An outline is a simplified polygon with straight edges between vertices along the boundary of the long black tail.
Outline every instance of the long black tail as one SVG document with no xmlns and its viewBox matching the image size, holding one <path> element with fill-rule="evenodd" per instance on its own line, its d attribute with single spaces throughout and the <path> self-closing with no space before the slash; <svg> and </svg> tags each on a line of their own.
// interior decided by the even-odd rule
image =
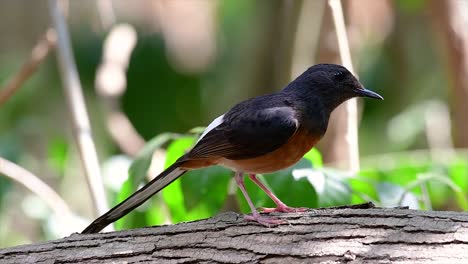
<svg viewBox="0 0 468 264">
<path fill-rule="evenodd" d="M 83 230 L 81 234 L 87 234 L 96 233 L 100 231 L 108 225 L 114 222 L 127 214 L 134 209 L 139 206 L 155 194 L 186 172 L 187 171 L 180 168 L 180 163 L 176 162 L 148 183 L 125 200 L 114 207 L 91 223 L 88 227 Z"/>
</svg>

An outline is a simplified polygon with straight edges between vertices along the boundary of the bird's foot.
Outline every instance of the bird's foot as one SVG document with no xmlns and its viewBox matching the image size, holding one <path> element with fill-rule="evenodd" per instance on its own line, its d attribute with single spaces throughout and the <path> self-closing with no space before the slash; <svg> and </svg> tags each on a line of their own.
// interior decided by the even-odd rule
<svg viewBox="0 0 468 264">
<path fill-rule="evenodd" d="M 261 208 L 261 211 L 264 213 L 275 213 L 273 212 L 287 213 L 304 212 L 308 210 L 308 208 L 298 208 L 290 207 L 286 205 L 279 205 L 275 208 Z"/>
<path fill-rule="evenodd" d="M 280 225 L 281 224 L 285 224 L 289 223 L 285 220 L 280 219 L 271 217 L 261 216 L 260 214 L 256 213 L 257 214 L 249 215 L 245 215 L 244 218 L 245 220 L 252 221 L 256 222 L 267 227 L 271 227 Z"/>
</svg>

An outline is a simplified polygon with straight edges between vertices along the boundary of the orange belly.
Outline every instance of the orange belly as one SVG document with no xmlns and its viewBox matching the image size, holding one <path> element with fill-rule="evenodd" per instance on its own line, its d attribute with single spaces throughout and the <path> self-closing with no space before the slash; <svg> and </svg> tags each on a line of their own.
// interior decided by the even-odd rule
<svg viewBox="0 0 468 264">
<path fill-rule="evenodd" d="M 248 173 L 267 173 L 276 171 L 290 167 L 296 163 L 317 143 L 321 136 L 312 135 L 302 128 L 300 128 L 289 140 L 287 143 L 274 151 L 262 156 L 250 159 L 238 160 L 232 160 L 225 158 L 218 159 L 216 164 L 238 171 Z"/>
</svg>

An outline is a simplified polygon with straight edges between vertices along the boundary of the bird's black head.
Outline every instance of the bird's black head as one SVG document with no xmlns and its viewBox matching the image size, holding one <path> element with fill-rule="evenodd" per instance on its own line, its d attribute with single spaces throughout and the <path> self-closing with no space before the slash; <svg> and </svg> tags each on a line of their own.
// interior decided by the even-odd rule
<svg viewBox="0 0 468 264">
<path fill-rule="evenodd" d="M 383 99 L 383 97 L 374 92 L 364 88 L 362 84 L 343 66 L 334 64 L 317 64 L 308 69 L 285 88 L 285 91 L 302 94 L 308 97 L 318 98 L 323 104 L 326 107 L 331 111 L 343 102 L 354 97 L 366 97 L 378 99 Z"/>
</svg>

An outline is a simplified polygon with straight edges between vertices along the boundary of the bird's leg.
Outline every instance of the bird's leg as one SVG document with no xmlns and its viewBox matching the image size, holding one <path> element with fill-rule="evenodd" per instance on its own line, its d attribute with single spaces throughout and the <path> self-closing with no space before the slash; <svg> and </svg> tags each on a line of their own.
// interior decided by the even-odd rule
<svg viewBox="0 0 468 264">
<path fill-rule="evenodd" d="M 269 227 L 274 225 L 278 225 L 284 223 L 286 223 L 286 221 L 274 218 L 266 217 L 260 215 L 256 209 L 249 195 L 248 194 L 244 184 L 244 177 L 242 172 L 236 172 L 235 175 L 235 179 L 237 184 L 244 196 L 252 212 L 252 215 L 245 215 L 245 219 L 251 221 L 255 221 L 265 226 Z"/>
<path fill-rule="evenodd" d="M 277 206 L 276 208 L 263 208 L 263 212 L 269 213 L 272 212 L 286 212 L 284 213 L 291 212 L 303 212 L 307 210 L 307 208 L 295 208 L 287 206 L 286 204 L 282 202 L 279 198 L 274 195 L 272 191 L 271 191 L 257 178 L 256 174 L 249 174 L 249 178 L 267 194 L 273 201 Z"/>
</svg>

